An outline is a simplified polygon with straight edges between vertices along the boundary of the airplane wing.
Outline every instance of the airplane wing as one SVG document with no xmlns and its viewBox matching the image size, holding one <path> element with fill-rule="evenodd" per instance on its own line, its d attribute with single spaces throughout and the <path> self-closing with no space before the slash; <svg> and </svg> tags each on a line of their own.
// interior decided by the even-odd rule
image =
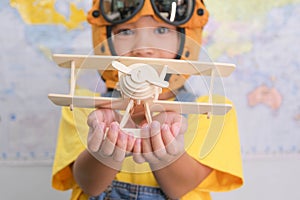
<svg viewBox="0 0 300 200">
<path fill-rule="evenodd" d="M 214 115 L 223 115 L 227 113 L 232 107 L 232 105 L 230 104 L 211 103 L 201 102 L 186 102 L 170 101 L 160 100 L 156 100 L 150 105 L 150 109 L 152 112 L 156 112 L 171 111 L 183 114 L 206 114 L 210 113 Z"/>
<path fill-rule="evenodd" d="M 154 100 L 149 106 L 151 112 L 155 112 L 172 111 L 183 114 L 205 114 L 210 113 L 214 115 L 223 115 L 227 113 L 231 109 L 232 105 L 228 104 L 202 103 L 204 102 L 184 102 L 161 100 Z M 80 96 L 76 96 L 60 94 L 49 94 L 48 97 L 53 103 L 59 106 L 68 106 L 73 105 L 74 107 L 91 108 L 103 108 L 119 110 L 125 110 L 129 102 L 129 99 L 120 98 L 98 97 Z"/>
<path fill-rule="evenodd" d="M 68 106 L 73 105 L 74 107 L 89 108 L 105 108 L 119 110 L 125 110 L 127 106 L 129 101 L 128 99 L 118 98 L 100 97 L 80 96 L 76 96 L 61 94 L 48 94 L 48 98 L 55 104 L 59 106 Z"/>
<path fill-rule="evenodd" d="M 111 56 L 89 55 L 80 55 L 58 54 L 54 54 L 53 59 L 60 67 L 70 68 L 72 61 L 75 63 L 75 69 L 96 69 L 100 71 L 109 70 L 116 70 L 111 66 L 112 61 L 117 61 L 122 63 L 127 66 L 132 64 L 137 63 L 149 64 L 159 72 L 167 65 L 167 73 L 172 74 L 182 74 L 199 75 L 208 76 L 212 75 L 213 70 L 217 71 L 216 76 L 226 77 L 230 75 L 234 71 L 236 67 L 234 64 L 225 63 L 207 62 L 185 60 L 154 58 L 126 57 L 127 56 Z"/>
</svg>

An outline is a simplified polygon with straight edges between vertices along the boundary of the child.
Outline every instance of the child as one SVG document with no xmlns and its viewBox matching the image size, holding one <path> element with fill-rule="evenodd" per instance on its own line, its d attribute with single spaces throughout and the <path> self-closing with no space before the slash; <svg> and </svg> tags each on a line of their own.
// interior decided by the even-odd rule
<svg viewBox="0 0 300 200">
<path fill-rule="evenodd" d="M 75 108 L 72 112 L 67 108 L 63 108 L 53 169 L 53 187 L 60 190 L 72 189 L 72 199 L 197 199 L 206 200 L 211 199 L 209 191 L 226 191 L 240 187 L 243 183 L 240 148 L 235 110 L 231 109 L 225 116 L 213 116 L 209 119 L 204 115 L 191 115 L 187 118 L 177 113 L 171 112 L 163 112 L 154 116 L 152 122 L 148 124 L 140 113 L 143 108 L 135 106 L 131 117 L 125 127 L 141 127 L 142 138 L 136 138 L 121 130 L 119 126 L 121 116 L 118 112 L 107 109 L 87 109 Z M 197 60 L 201 42 L 201 32 L 207 21 L 208 13 L 201 0 L 94 0 L 92 9 L 88 14 L 88 20 L 92 25 L 95 54 L 142 57 Z M 164 89 L 158 98 L 162 99 L 175 98 L 181 100 L 194 97 L 184 90 L 184 83 L 186 76 L 168 75 L 166 79 L 170 85 L 168 89 Z M 117 94 L 115 89 L 118 78 L 116 71 L 107 71 L 101 75 L 107 86 L 106 96 L 111 96 Z M 206 97 L 196 98 L 196 101 L 207 101 Z M 211 142 L 211 135 L 217 135 L 216 139 Z M 93 95 L 93 92 L 81 91 Z"/>
</svg>

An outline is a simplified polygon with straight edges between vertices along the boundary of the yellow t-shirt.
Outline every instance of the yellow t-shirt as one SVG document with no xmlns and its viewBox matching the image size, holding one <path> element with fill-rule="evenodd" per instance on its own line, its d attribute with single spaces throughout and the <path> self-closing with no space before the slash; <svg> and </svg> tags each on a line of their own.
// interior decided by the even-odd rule
<svg viewBox="0 0 300 200">
<path fill-rule="evenodd" d="M 226 115 L 222 116 L 212 115 L 208 120 L 207 115 L 189 115 L 188 120 L 188 129 L 185 135 L 185 148 L 188 154 L 196 160 L 214 169 L 210 175 L 200 184 L 193 190 L 188 193 L 182 198 L 183 200 L 190 199 L 208 200 L 211 199 L 209 191 L 228 191 L 242 186 L 243 182 L 242 165 L 236 115 L 234 107 Z M 71 169 L 71 165 L 77 157 L 86 147 L 86 138 L 88 131 L 88 127 L 86 123 L 88 114 L 94 109 L 74 108 L 73 112 L 66 107 L 62 107 L 62 116 L 59 129 L 56 152 L 53 166 L 52 185 L 55 189 L 62 190 L 73 189 L 71 200 L 86 199 L 88 198 L 79 187 L 74 180 Z M 147 163 L 137 164 L 133 161 L 131 157 L 125 159 L 122 170 L 116 175 L 116 180 L 129 183 L 150 186 L 159 187 Z M 201 97 L 196 101 L 203 102 L 208 102 L 208 97 Z M 215 98 L 213 102 L 223 102 L 225 98 Z M 138 173 L 132 173 L 133 171 Z"/>
</svg>

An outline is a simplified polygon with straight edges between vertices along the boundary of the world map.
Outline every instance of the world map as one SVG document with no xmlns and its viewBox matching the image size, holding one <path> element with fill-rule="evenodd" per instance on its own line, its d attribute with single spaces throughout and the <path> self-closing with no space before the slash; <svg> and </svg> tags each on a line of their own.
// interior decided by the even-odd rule
<svg viewBox="0 0 300 200">
<path fill-rule="evenodd" d="M 299 39 L 300 31 L 298 24 L 300 17 L 300 0 L 235 1 L 231 0 L 225 1 L 210 0 L 205 2 L 210 14 L 210 19 L 204 30 L 203 46 L 212 61 L 234 63 L 237 67 L 234 73 L 223 81 L 226 96 L 231 99 L 237 110 L 242 151 L 244 158 L 262 156 L 280 156 L 299 155 L 300 151 L 300 77 Z M 1 68 L 0 79 L 0 163 L 52 162 L 55 150 L 55 146 L 60 115 L 60 108 L 52 104 L 47 98 L 48 92 L 64 93 L 68 91 L 69 72 L 59 68 L 51 59 L 52 53 L 81 54 L 91 54 L 92 45 L 90 25 L 86 22 L 86 13 L 90 9 L 92 1 L 80 0 L 29 0 L 25 1 L 17 0 L 0 1 L 0 17 L 1 23 L 0 42 L 1 46 L 0 63 Z"/>
<path fill-rule="evenodd" d="M 238 114 L 240 134 L 242 145 L 243 156 L 276 155 L 290 155 L 299 154 L 300 135 L 299 132 L 300 122 L 299 118 L 300 114 L 300 85 L 299 78 L 300 60 L 298 55 L 299 49 L 299 37 L 300 29 L 296 26 L 297 22 L 300 18 L 299 11 L 299 1 L 278 0 L 280 1 L 231 1 L 207 1 L 209 11 L 214 11 L 213 16 L 207 28 L 207 46 L 209 54 L 215 60 L 235 63 L 237 66 L 235 73 L 229 78 L 224 80 L 224 84 L 227 94 L 233 101 L 237 109 Z"/>
</svg>

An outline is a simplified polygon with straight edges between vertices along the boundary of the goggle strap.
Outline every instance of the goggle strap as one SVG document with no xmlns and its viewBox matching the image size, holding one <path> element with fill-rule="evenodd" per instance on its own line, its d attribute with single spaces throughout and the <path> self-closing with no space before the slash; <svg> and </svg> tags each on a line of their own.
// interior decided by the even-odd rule
<svg viewBox="0 0 300 200">
<path fill-rule="evenodd" d="M 106 26 L 106 34 L 108 42 L 109 49 L 111 53 L 111 55 L 116 56 L 117 56 L 117 54 L 114 48 L 113 42 L 112 39 L 112 33 L 111 35 L 112 31 L 112 26 L 110 25 L 111 26 Z"/>
<path fill-rule="evenodd" d="M 185 41 L 185 29 L 183 28 L 177 28 L 178 32 L 180 32 L 180 43 L 176 58 L 174 59 L 181 59 L 182 54 L 184 49 Z"/>
</svg>

